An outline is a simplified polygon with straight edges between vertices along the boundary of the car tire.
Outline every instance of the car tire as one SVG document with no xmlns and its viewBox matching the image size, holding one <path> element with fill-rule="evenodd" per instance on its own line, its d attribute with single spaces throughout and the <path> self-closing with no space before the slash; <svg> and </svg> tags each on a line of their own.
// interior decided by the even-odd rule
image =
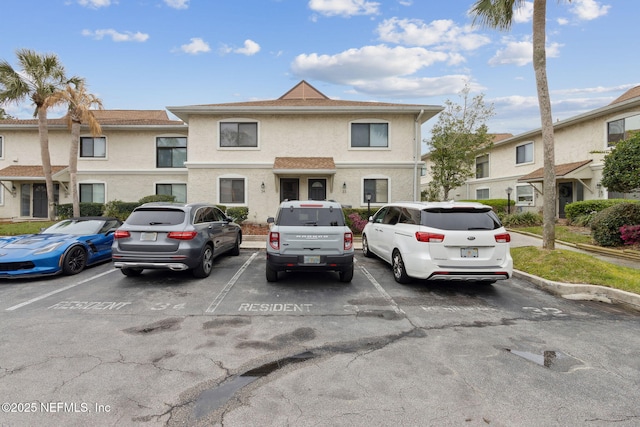
<svg viewBox="0 0 640 427">
<path fill-rule="evenodd" d="M 204 278 L 208 277 L 211 273 L 213 266 L 213 249 L 211 245 L 206 245 L 203 252 L 200 263 L 197 267 L 193 269 L 192 273 L 194 277 L 199 278 Z"/>
<path fill-rule="evenodd" d="M 128 277 L 134 277 L 138 276 L 142 273 L 143 269 L 142 268 L 138 268 L 122 267 L 121 270 L 122 274 Z"/>
<path fill-rule="evenodd" d="M 278 271 L 277 271 L 273 269 L 267 264 L 265 269 L 266 279 L 269 282 L 277 282 L 278 280 Z"/>
<path fill-rule="evenodd" d="M 351 266 L 345 270 L 339 272 L 340 281 L 343 282 L 347 283 L 351 282 L 354 274 L 354 267 L 352 263 Z"/>
<path fill-rule="evenodd" d="M 362 251 L 364 256 L 368 258 L 369 258 L 373 257 L 373 253 L 369 250 L 368 244 L 368 240 L 365 234 L 363 234 L 362 237 Z"/>
<path fill-rule="evenodd" d="M 241 236 L 239 233 L 236 237 L 235 243 L 234 246 L 230 252 L 231 255 L 234 256 L 238 256 L 240 253 Z"/>
<path fill-rule="evenodd" d="M 87 260 L 87 253 L 85 249 L 81 246 L 73 246 L 68 249 L 63 259 L 62 270 L 64 275 L 74 275 L 79 273 L 85 268 Z"/>
<path fill-rule="evenodd" d="M 402 257 L 398 250 L 394 250 L 392 257 L 392 267 L 394 278 L 398 283 L 405 284 L 410 282 L 410 277 L 407 275 Z"/>
</svg>

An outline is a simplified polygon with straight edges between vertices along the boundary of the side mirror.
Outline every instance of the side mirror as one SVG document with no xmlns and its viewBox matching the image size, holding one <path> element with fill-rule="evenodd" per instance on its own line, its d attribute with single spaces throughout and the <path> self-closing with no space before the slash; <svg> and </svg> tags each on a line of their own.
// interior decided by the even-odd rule
<svg viewBox="0 0 640 427">
<path fill-rule="evenodd" d="M 267 223 L 269 224 L 273 224 L 275 221 L 274 217 L 268 217 L 267 219 Z"/>
</svg>

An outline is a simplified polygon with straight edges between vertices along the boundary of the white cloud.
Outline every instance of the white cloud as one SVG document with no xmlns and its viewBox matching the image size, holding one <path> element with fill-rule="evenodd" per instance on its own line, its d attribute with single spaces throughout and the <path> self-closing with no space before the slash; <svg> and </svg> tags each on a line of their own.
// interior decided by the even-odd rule
<svg viewBox="0 0 640 427">
<path fill-rule="evenodd" d="M 380 3 L 364 0 L 309 0 L 308 7 L 312 10 L 326 16 L 342 16 L 346 17 L 356 15 L 371 15 L 379 13 L 379 7 Z"/>
<path fill-rule="evenodd" d="M 259 44 L 249 39 L 247 39 L 244 43 L 244 47 L 242 48 L 235 49 L 234 52 L 239 54 L 243 54 L 249 56 L 251 56 L 259 52 L 261 48 Z"/>
<path fill-rule="evenodd" d="M 570 11 L 577 16 L 580 20 L 592 20 L 607 14 L 611 6 L 609 5 L 601 5 L 598 1 L 594 0 L 573 0 L 572 5 Z"/>
<path fill-rule="evenodd" d="M 475 30 L 470 26 L 466 26 L 462 27 L 457 25 L 451 20 L 435 20 L 428 24 L 421 20 L 417 19 L 404 19 L 393 18 L 383 21 L 376 30 L 381 41 L 417 46 L 438 46 L 442 48 L 458 50 L 473 50 L 481 46 L 489 43 L 490 39 L 486 36 L 474 33 Z"/>
<path fill-rule="evenodd" d="M 529 1 L 524 1 L 520 8 L 514 9 L 513 20 L 516 23 L 524 23 L 532 21 L 533 11 L 533 2 Z"/>
<path fill-rule="evenodd" d="M 97 40 L 100 40 L 106 37 L 110 37 L 114 42 L 144 42 L 149 39 L 149 35 L 144 33 L 138 32 L 119 32 L 113 29 L 101 29 L 93 31 L 84 29 L 81 34 L 84 36 L 92 37 Z"/>
<path fill-rule="evenodd" d="M 111 5 L 111 0 L 78 0 L 78 4 L 82 5 L 81 6 L 94 8 L 107 7 Z"/>
<path fill-rule="evenodd" d="M 523 66 L 532 62 L 533 52 L 533 44 L 529 38 L 519 41 L 517 41 L 507 38 L 502 41 L 505 47 L 498 50 L 494 56 L 488 61 L 489 65 L 493 66 L 511 64 L 518 66 Z M 559 57 L 559 50 L 562 45 L 558 43 L 551 43 L 546 45 L 546 54 L 547 58 Z"/>
<path fill-rule="evenodd" d="M 189 1 L 191 0 L 164 0 L 165 4 L 172 8 L 179 9 L 187 9 L 189 6 Z"/>
<path fill-rule="evenodd" d="M 191 38 L 189 44 L 181 45 L 180 50 L 185 53 L 195 55 L 208 52 L 211 50 L 208 44 L 203 39 L 199 38 Z"/>
</svg>

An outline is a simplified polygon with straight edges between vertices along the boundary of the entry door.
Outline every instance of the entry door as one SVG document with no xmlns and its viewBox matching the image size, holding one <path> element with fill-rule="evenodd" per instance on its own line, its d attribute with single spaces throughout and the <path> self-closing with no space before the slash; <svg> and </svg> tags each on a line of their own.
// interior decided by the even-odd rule
<svg viewBox="0 0 640 427">
<path fill-rule="evenodd" d="M 282 178 L 280 181 L 280 201 L 291 200 L 299 200 L 299 180 L 296 178 Z"/>
<path fill-rule="evenodd" d="M 308 194 L 310 200 L 326 200 L 326 179 L 308 179 Z"/>
<path fill-rule="evenodd" d="M 566 205 L 573 202 L 573 183 L 569 182 L 570 183 L 559 183 L 558 186 L 559 213 L 559 218 L 566 218 L 565 209 Z"/>
<path fill-rule="evenodd" d="M 47 208 L 48 204 L 47 193 L 45 184 L 33 184 L 33 218 L 48 218 L 48 210 Z"/>
</svg>

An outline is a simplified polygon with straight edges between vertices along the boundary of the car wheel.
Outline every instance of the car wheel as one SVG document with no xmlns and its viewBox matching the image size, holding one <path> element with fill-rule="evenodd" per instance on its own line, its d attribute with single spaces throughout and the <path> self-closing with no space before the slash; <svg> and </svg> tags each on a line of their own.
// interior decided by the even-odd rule
<svg viewBox="0 0 640 427">
<path fill-rule="evenodd" d="M 397 282 L 402 284 L 409 283 L 410 279 L 405 270 L 405 266 L 401 255 L 399 251 L 395 250 L 392 257 L 392 266 L 394 278 Z"/>
<path fill-rule="evenodd" d="M 372 257 L 373 257 L 373 255 L 369 249 L 368 245 L 368 241 L 366 236 L 364 233 L 362 236 L 362 251 L 364 256 L 369 258 Z"/>
<path fill-rule="evenodd" d="M 343 282 L 347 283 L 352 281 L 354 270 L 353 264 L 351 264 L 351 266 L 347 269 L 339 272 L 340 281 Z"/>
<path fill-rule="evenodd" d="M 212 270 L 213 266 L 213 248 L 209 245 L 207 245 L 204 250 L 200 264 L 195 268 L 193 270 L 193 276 L 197 278 L 205 278 L 209 276 Z"/>
<path fill-rule="evenodd" d="M 231 255 L 233 256 L 237 256 L 240 254 L 240 250 L 241 236 L 239 233 L 236 237 L 235 243 L 234 246 L 230 252 Z"/>
<path fill-rule="evenodd" d="M 126 276 L 131 277 L 139 276 L 142 273 L 143 269 L 141 268 L 131 268 L 123 267 L 125 268 L 121 268 L 121 272 Z"/>
<path fill-rule="evenodd" d="M 266 280 L 269 282 L 277 282 L 278 280 L 278 274 L 277 270 L 272 269 L 267 263 L 265 273 L 266 271 Z"/>
<path fill-rule="evenodd" d="M 62 268 L 64 275 L 72 275 L 80 273 L 84 269 L 86 265 L 87 259 L 87 254 L 84 248 L 80 246 L 72 246 L 67 252 L 64 256 Z"/>
</svg>

